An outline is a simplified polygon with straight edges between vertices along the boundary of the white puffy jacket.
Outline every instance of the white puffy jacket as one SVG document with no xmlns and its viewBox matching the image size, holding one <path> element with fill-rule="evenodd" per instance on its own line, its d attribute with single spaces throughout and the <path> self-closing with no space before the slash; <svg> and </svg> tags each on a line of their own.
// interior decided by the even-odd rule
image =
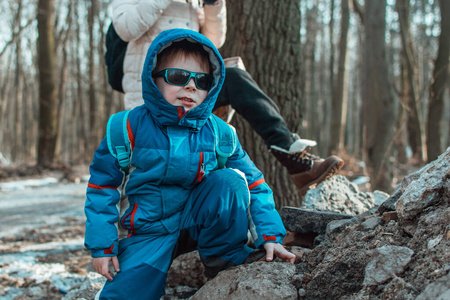
<svg viewBox="0 0 450 300">
<path fill-rule="evenodd" d="M 129 42 L 124 60 L 122 86 L 125 93 L 124 101 L 126 109 L 131 109 L 144 103 L 142 97 L 141 75 L 147 51 L 154 38 L 161 32 L 168 29 L 179 28 L 183 28 L 198 31 L 203 34 L 212 41 L 217 48 L 221 47 L 225 41 L 226 31 L 226 9 L 225 0 L 219 0 L 213 5 L 206 5 L 202 7 L 203 0 L 112 0 L 113 18 L 113 24 L 119 36 L 125 41 Z"/>
</svg>

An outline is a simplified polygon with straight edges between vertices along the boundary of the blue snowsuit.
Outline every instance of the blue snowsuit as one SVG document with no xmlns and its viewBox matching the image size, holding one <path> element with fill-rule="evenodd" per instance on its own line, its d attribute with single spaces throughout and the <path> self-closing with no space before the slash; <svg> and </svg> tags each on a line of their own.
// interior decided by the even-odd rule
<svg viewBox="0 0 450 300">
<path fill-rule="evenodd" d="M 228 158 L 225 169 L 218 169 L 213 128 L 209 118 L 224 80 L 225 68 L 220 54 L 211 42 L 201 34 L 190 30 L 172 29 L 161 33 L 153 42 L 148 51 L 142 74 L 143 96 L 145 104 L 132 110 L 128 117 L 128 129 L 132 150 L 130 173 L 127 177 L 120 169 L 117 161 L 109 152 L 106 137 L 95 153 L 90 169 L 91 176 L 88 184 L 85 208 L 86 220 L 85 246 L 91 251 L 92 257 L 118 256 L 121 271 L 114 276 L 114 280 L 106 283 L 100 295 L 100 299 L 159 299 L 164 293 L 166 277 L 176 242 L 182 229 L 187 230 L 195 241 L 203 262 L 214 260 L 223 264 L 234 265 L 242 264 L 253 249 L 246 246 L 248 229 L 250 229 L 256 248 L 268 242 L 281 243 L 286 232 L 279 215 L 275 209 L 272 192 L 261 173 L 255 166 L 238 141 L 235 152 Z M 171 43 L 183 39 L 202 44 L 209 54 L 213 69 L 214 83 L 205 100 L 197 107 L 186 112 L 182 106 L 173 106 L 164 99 L 151 77 L 158 53 Z M 119 216 L 120 199 L 126 195 L 130 206 Z M 128 230 L 128 236 L 119 241 L 117 226 Z"/>
</svg>

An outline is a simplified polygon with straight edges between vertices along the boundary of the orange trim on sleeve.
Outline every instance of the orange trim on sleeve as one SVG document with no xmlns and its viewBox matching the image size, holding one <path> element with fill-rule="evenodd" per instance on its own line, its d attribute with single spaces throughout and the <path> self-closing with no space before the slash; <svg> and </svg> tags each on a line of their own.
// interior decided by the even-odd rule
<svg viewBox="0 0 450 300">
<path fill-rule="evenodd" d="M 276 241 L 276 236 L 266 236 L 264 233 L 263 237 L 264 241 Z"/>
<path fill-rule="evenodd" d="M 250 185 L 249 185 L 248 189 L 249 187 L 249 190 L 251 190 L 257 186 L 265 182 L 265 179 L 260 179 L 258 180 Z"/>
<path fill-rule="evenodd" d="M 131 147 L 131 151 L 133 151 L 134 150 L 135 142 L 134 136 L 132 132 L 130 123 L 129 122 L 129 118 L 127 121 L 127 128 L 128 136 L 130 141 Z"/>
<path fill-rule="evenodd" d="M 88 182 L 88 186 L 89 188 L 98 189 L 117 189 L 117 187 L 107 186 L 101 186 L 89 183 Z"/>
<path fill-rule="evenodd" d="M 104 249 L 104 254 L 113 254 L 113 252 L 112 252 L 114 248 L 114 245 L 110 245 L 112 246 L 108 249 Z"/>
</svg>

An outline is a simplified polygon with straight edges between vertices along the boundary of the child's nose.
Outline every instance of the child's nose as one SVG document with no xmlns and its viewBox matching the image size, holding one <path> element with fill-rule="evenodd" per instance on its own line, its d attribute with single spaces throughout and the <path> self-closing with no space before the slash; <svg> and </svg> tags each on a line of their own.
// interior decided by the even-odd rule
<svg viewBox="0 0 450 300">
<path fill-rule="evenodd" d="M 195 80 L 194 78 L 190 78 L 190 79 L 185 87 L 191 89 L 196 89 Z"/>
</svg>

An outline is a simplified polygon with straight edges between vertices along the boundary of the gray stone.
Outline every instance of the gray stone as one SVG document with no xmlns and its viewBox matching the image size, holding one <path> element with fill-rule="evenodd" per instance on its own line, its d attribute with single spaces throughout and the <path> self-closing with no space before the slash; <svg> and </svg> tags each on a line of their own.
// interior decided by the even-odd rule
<svg viewBox="0 0 450 300">
<path fill-rule="evenodd" d="M 204 276 L 204 267 L 201 262 L 200 257 L 197 250 L 192 252 L 187 253 L 175 258 L 168 272 L 167 281 L 167 287 L 186 286 L 200 288 L 207 280 L 206 276 Z"/>
<path fill-rule="evenodd" d="M 373 194 L 359 191 L 357 185 L 352 183 L 345 177 L 341 175 L 337 175 L 319 184 L 317 188 L 308 191 L 305 196 L 304 203 L 304 207 L 317 210 L 326 211 L 331 211 L 354 215 L 360 214 L 374 207 L 375 205 L 375 200 Z"/>
<path fill-rule="evenodd" d="M 297 299 L 298 295 L 297 289 L 291 281 L 294 276 L 296 268 L 294 264 L 279 262 L 256 262 L 251 264 L 234 267 L 221 272 L 212 280 L 207 282 L 195 295 L 190 298 L 192 300 L 218 300 L 241 299 L 259 299 L 263 300 L 284 299 Z"/>
<path fill-rule="evenodd" d="M 379 217 L 373 217 L 371 218 L 370 218 L 361 223 L 361 225 L 362 229 L 366 231 L 375 229 L 376 227 L 382 223 L 382 219 Z"/>
<path fill-rule="evenodd" d="M 430 299 L 441 300 L 445 300 L 450 299 L 450 273 L 445 276 L 438 279 L 434 282 L 427 285 L 427 286 L 423 291 L 416 299 L 417 300 L 426 300 Z"/>
<path fill-rule="evenodd" d="M 399 277 L 396 277 L 388 283 L 383 290 L 382 294 L 381 299 L 392 299 L 413 300 L 417 298 L 418 292 L 416 288 L 407 282 L 403 279 Z"/>
<path fill-rule="evenodd" d="M 383 204 L 381 203 L 385 202 L 390 196 L 390 195 L 382 191 L 376 190 L 372 192 L 374 200 L 376 206 Z"/>
<path fill-rule="evenodd" d="M 347 219 L 335 220 L 328 223 L 326 229 L 326 234 L 329 238 L 330 237 L 340 232 L 349 226 L 351 226 L 357 223 L 357 219 L 353 218 L 349 219 Z"/>
<path fill-rule="evenodd" d="M 303 233 L 307 233 L 314 232 L 320 234 L 324 234 L 328 223 L 334 220 L 338 220 L 354 218 L 352 217 L 354 216 L 332 212 L 317 211 L 306 209 L 297 208 L 291 207 L 283 207 L 280 211 L 280 215 L 287 230 L 292 232 Z"/>
<path fill-rule="evenodd" d="M 396 203 L 400 198 L 403 193 L 402 189 L 398 186 L 396 189 L 389 198 L 387 198 L 384 202 L 380 204 L 376 211 L 378 214 L 382 214 L 386 212 L 395 211 L 396 211 L 395 205 Z"/>
<path fill-rule="evenodd" d="M 439 201 L 443 201 L 450 202 L 450 146 L 446 151 L 446 152 L 439 156 L 438 159 L 427 165 L 423 168 L 418 178 L 414 180 L 414 184 L 405 185 L 404 192 L 396 204 L 396 209 L 401 220 L 402 219 L 412 219 L 426 208 L 433 205 Z"/>
<path fill-rule="evenodd" d="M 106 280 L 106 278 L 99 274 L 95 272 L 89 272 L 86 277 L 82 284 L 78 289 L 72 290 L 63 297 L 62 300 L 85 299 L 93 299 L 97 293 L 103 286 Z"/>
<path fill-rule="evenodd" d="M 410 261 L 414 252 L 410 249 L 406 247 L 387 245 L 379 248 L 375 249 L 373 258 L 366 267 L 365 272 L 365 276 L 363 284 L 367 286 L 382 284 L 390 279 L 403 272 Z"/>
</svg>

